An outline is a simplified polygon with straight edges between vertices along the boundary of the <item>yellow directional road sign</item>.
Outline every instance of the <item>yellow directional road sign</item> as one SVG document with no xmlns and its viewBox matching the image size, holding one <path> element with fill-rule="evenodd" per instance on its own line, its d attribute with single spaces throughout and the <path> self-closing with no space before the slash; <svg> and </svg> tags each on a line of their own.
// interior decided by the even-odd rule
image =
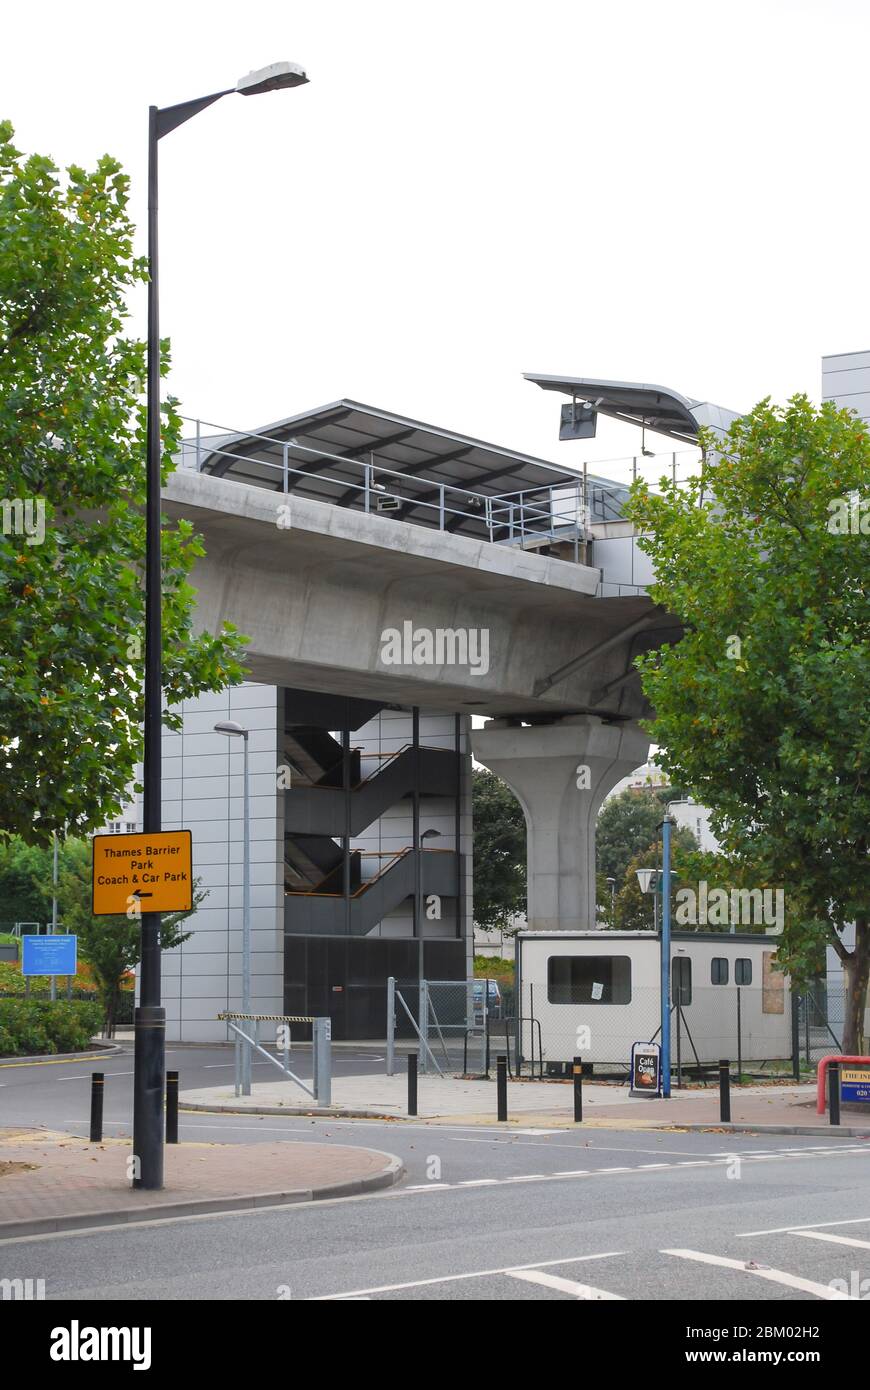
<svg viewBox="0 0 870 1390">
<path fill-rule="evenodd" d="M 93 837 L 93 894 L 92 911 L 94 915 L 127 914 L 138 902 L 141 912 L 162 912 L 189 911 L 192 907 L 192 839 L 190 830 L 149 833 L 98 835 Z"/>
</svg>

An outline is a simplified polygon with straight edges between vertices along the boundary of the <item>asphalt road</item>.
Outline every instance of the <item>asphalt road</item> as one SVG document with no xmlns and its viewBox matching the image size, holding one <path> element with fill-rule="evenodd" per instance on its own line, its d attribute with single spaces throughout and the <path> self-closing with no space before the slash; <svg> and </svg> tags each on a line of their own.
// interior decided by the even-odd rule
<svg viewBox="0 0 870 1390">
<path fill-rule="evenodd" d="M 401 1186 L 381 1195 L 289 1208 L 182 1219 L 0 1243 L 0 1277 L 44 1279 L 49 1300 L 311 1299 L 572 1301 L 589 1299 L 818 1301 L 845 1292 L 858 1299 L 870 1297 L 870 1141 L 816 1137 L 573 1129 L 549 1131 L 371 1121 L 329 1121 L 277 1117 L 181 1115 L 181 1138 L 247 1143 L 261 1139 L 360 1144 L 400 1155 L 409 1174 Z M 84 1132 L 86 1095 L 45 1068 L 22 1084 L 1 1071 L 0 1113 L 6 1118 Z M 206 1076 L 215 1074 L 210 1051 L 202 1048 L 196 1064 Z M 107 1132 L 128 1133 L 129 1119 L 118 1117 Z M 341 1065 L 369 1067 L 371 1058 L 344 1057 Z"/>
<path fill-rule="evenodd" d="M 80 1133 L 82 1120 L 89 1115 L 90 1077 L 96 1071 L 105 1075 L 104 1114 L 106 1134 L 128 1133 L 132 1114 L 133 1044 L 123 1043 L 121 1052 L 111 1053 L 95 1061 L 65 1060 L 0 1063 L 0 1127 L 11 1124 L 44 1125 Z M 233 1048 L 225 1047 L 168 1046 L 166 1053 L 167 1069 L 179 1071 L 180 1090 L 232 1084 L 234 1076 Z M 365 1074 L 384 1064 L 383 1052 L 354 1052 L 333 1048 L 333 1076 Z M 311 1080 L 312 1049 L 299 1047 L 291 1052 L 291 1068 L 304 1080 Z M 280 1072 L 269 1062 L 256 1056 L 252 1063 L 254 1081 L 280 1079 Z"/>
</svg>

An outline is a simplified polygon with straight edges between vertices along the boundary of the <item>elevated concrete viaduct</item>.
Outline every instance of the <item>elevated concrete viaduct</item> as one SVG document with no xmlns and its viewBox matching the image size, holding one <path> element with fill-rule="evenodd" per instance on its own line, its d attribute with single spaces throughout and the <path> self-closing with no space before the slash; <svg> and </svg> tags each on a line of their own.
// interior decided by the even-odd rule
<svg viewBox="0 0 870 1390">
<path fill-rule="evenodd" d="M 230 621 L 251 639 L 245 655 L 256 687 L 237 704 L 260 725 L 255 804 L 263 821 L 260 996 L 275 1012 L 274 971 L 282 952 L 285 1011 L 331 1014 L 336 1037 L 382 1036 L 385 976 L 441 971 L 435 978 L 464 978 L 469 927 L 470 752 L 513 787 L 528 826 L 528 920 L 534 930 L 595 928 L 595 819 L 606 793 L 647 756 L 648 740 L 638 721 L 652 717 L 632 664 L 639 652 L 680 639 L 679 625 L 648 598 L 651 570 L 622 514 L 626 486 L 564 470 L 549 463 L 343 399 L 253 432 L 204 433 L 199 423 L 164 491 L 165 514 L 190 521 L 206 545 L 193 573 L 199 626 L 214 633 Z M 204 819 L 204 864 L 231 861 L 228 880 L 213 870 L 214 891 L 199 940 L 178 967 L 204 997 L 185 1036 L 208 1037 L 214 1001 L 233 999 L 234 923 L 233 834 L 207 805 L 223 783 L 210 703 L 189 713 L 190 736 L 172 749 L 178 799 L 169 813 L 183 822 L 189 802 Z M 537 377 L 538 384 L 573 396 L 570 414 L 580 398 L 586 427 L 597 409 L 687 440 L 710 410 L 659 388 Z M 276 791 L 272 760 L 284 748 L 294 766 L 292 789 Z M 422 895 L 455 903 L 447 917 L 429 921 Z M 473 714 L 489 721 L 468 737 Z"/>
</svg>

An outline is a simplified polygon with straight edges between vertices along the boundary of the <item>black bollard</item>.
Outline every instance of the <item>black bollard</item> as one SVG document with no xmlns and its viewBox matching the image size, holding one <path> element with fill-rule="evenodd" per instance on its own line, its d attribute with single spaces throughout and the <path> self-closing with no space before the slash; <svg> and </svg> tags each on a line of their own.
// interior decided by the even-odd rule
<svg viewBox="0 0 870 1390">
<path fill-rule="evenodd" d="M 90 1141 L 97 1143 L 102 1142 L 104 1082 L 104 1073 L 93 1073 L 91 1080 Z"/>
<path fill-rule="evenodd" d="M 166 1076 L 166 1143 L 178 1144 L 178 1107 L 179 1073 L 175 1071 L 167 1071 Z"/>
<path fill-rule="evenodd" d="M 730 1074 L 730 1060 L 720 1060 L 719 1065 L 720 1118 L 721 1122 L 731 1122 Z"/>
<path fill-rule="evenodd" d="M 408 1093 L 407 1110 L 409 1116 L 416 1116 L 418 1112 L 417 1083 L 418 1077 L 418 1053 L 408 1053 Z"/>
<path fill-rule="evenodd" d="M 572 1070 L 573 1076 L 574 1120 L 577 1123 L 582 1122 L 583 1117 L 582 1108 L 582 1059 L 578 1056 L 574 1056 Z"/>
<path fill-rule="evenodd" d="M 508 1116 L 507 1109 L 507 1056 L 499 1055 L 496 1060 L 497 1080 L 497 1121 L 507 1121 Z"/>
<path fill-rule="evenodd" d="M 840 1126 L 840 1067 L 838 1062 L 829 1063 L 828 1072 L 829 1106 L 829 1119 L 832 1126 Z"/>
</svg>

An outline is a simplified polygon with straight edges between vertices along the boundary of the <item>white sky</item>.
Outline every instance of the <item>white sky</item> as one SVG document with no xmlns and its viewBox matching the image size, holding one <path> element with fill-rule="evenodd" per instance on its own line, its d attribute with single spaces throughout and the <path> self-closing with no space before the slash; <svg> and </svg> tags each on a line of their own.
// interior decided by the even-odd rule
<svg viewBox="0 0 870 1390">
<path fill-rule="evenodd" d="M 727 0 L 590 3 L 586 0 L 365 0 L 127 1 L 31 2 L 3 8 L 0 114 L 14 121 L 19 147 L 90 165 L 105 150 L 118 156 L 134 178 L 134 209 L 144 247 L 146 110 L 230 86 L 246 71 L 284 57 L 307 66 L 308 87 L 252 99 L 228 97 L 161 142 L 162 330 L 173 339 L 172 385 L 185 413 L 235 427 L 252 427 L 344 396 L 571 465 L 636 449 L 636 433 L 604 420 L 597 441 L 558 445 L 558 398 L 521 381 L 523 370 L 652 381 L 741 410 L 766 394 L 820 393 L 820 354 L 870 347 L 867 259 L 867 68 L 870 10 L 861 0 Z M 135 304 L 138 329 L 144 327 L 144 291 Z"/>
</svg>

